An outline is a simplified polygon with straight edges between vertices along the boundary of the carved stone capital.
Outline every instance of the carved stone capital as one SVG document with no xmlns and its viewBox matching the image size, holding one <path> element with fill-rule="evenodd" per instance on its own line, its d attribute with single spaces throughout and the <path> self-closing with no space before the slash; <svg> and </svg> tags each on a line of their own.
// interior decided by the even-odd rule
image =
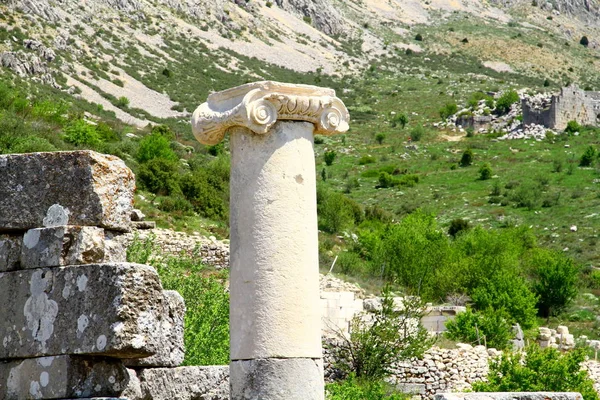
<svg viewBox="0 0 600 400">
<path fill-rule="evenodd" d="M 228 128 L 235 126 L 243 126 L 258 134 L 265 134 L 279 120 L 307 121 L 315 124 L 315 134 L 331 135 L 344 132 L 348 130 L 349 115 L 347 109 L 341 100 L 335 96 L 335 90 L 306 85 L 301 85 L 282 83 L 270 81 L 261 81 L 240 86 L 212 94 L 208 97 L 207 101 L 198 107 L 192 115 L 192 128 L 194 135 L 199 142 L 208 145 L 214 145 L 222 140 Z"/>
</svg>

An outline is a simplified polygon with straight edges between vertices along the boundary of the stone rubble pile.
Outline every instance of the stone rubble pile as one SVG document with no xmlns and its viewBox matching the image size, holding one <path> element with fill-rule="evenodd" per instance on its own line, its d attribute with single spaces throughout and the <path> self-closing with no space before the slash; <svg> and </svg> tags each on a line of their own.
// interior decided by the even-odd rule
<svg viewBox="0 0 600 400">
<path fill-rule="evenodd" d="M 88 151 L 0 156 L 0 256 L 0 340 L 0 399 L 61 399 L 119 397 L 126 391 L 128 400 L 179 398 L 184 399 L 198 398 L 200 391 L 216 393 L 214 399 L 225 399 L 228 388 L 223 383 L 228 372 L 219 367 L 193 368 L 176 368 L 184 359 L 183 328 L 185 309 L 183 298 L 176 292 L 163 290 L 158 274 L 152 267 L 124 262 L 124 252 L 113 253 L 113 240 L 131 227 L 134 176 L 120 159 Z M 184 382 L 175 389 L 172 382 Z"/>
<path fill-rule="evenodd" d="M 566 351 L 575 348 L 576 343 L 573 335 L 569 333 L 568 327 L 564 326 L 558 326 L 556 330 L 545 327 L 540 327 L 538 332 L 538 343 L 542 348 L 551 347 Z"/>
<path fill-rule="evenodd" d="M 557 135 L 557 133 L 547 128 L 542 125 L 536 124 L 532 124 L 524 126 L 520 124 L 517 128 L 512 130 L 504 135 L 498 138 L 498 140 L 530 139 L 534 140 L 539 141 L 546 139 L 546 132 L 550 132 L 555 135 Z"/>
</svg>

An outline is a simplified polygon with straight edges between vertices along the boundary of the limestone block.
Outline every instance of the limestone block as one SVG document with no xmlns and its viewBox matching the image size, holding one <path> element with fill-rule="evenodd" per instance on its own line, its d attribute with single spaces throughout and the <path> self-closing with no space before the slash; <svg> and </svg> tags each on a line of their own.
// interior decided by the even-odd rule
<svg viewBox="0 0 600 400">
<path fill-rule="evenodd" d="M 5 400 L 44 399 L 83 398 L 94 396 L 118 396 L 127 385 L 129 379 L 126 369 L 119 360 L 110 358 L 98 358 L 78 356 L 50 356 L 52 357 L 31 358 L 0 363 L 0 398 Z"/>
<path fill-rule="evenodd" d="M 166 308 L 165 314 L 161 320 L 160 331 L 156 333 L 160 338 L 161 346 L 156 354 L 150 357 L 124 360 L 125 365 L 129 366 L 158 367 L 177 367 L 183 362 L 185 353 L 184 346 L 184 320 L 186 308 L 183 297 L 177 291 L 163 291 Z"/>
<path fill-rule="evenodd" d="M 5 234 L 0 236 L 0 272 L 3 272 L 15 270 L 19 268 L 19 261 L 22 243 L 22 235 L 13 235 Z"/>
<path fill-rule="evenodd" d="M 87 226 L 58 226 L 56 227 L 31 229 L 25 233 L 21 250 L 21 268 L 35 268 L 98 263 L 103 262 L 105 257 L 104 236 L 104 230 L 100 228 Z"/>
<path fill-rule="evenodd" d="M 266 359 L 244 360 L 232 361 L 230 365 L 231 383 L 231 400 L 249 400 L 253 399 L 270 400 L 291 400 L 324 399 L 323 384 L 323 365 L 321 359 L 299 358 L 277 359 Z"/>
<path fill-rule="evenodd" d="M 105 355 L 123 358 L 145 357 L 155 354 L 163 344 L 159 335 L 161 320 L 166 310 L 159 277 L 153 268 L 145 265 L 123 263 L 119 264 L 94 264 L 53 268 L 42 268 L 0 273 L 0 305 L 0 322 L 0 359 L 34 357 L 65 354 Z"/>
<path fill-rule="evenodd" d="M 558 326 L 556 330 L 556 334 L 559 335 L 565 335 L 569 334 L 569 331 L 567 326 Z"/>
<path fill-rule="evenodd" d="M 207 400 L 229 400 L 229 366 L 193 366 L 191 367 L 163 368 L 144 368 L 136 371 L 128 370 L 131 376 L 137 374 L 136 379 L 131 379 L 129 387 L 121 395 L 131 400 L 194 400 L 198 399 Z"/>
<path fill-rule="evenodd" d="M 539 330 L 538 339 L 542 341 L 549 341 L 552 336 L 551 330 L 549 328 L 545 327 L 540 327 Z"/>
<path fill-rule="evenodd" d="M 71 152 L 37 153 L 0 155 L 0 231 L 19 230 L 64 225 L 76 225 L 97 226 L 120 231 L 130 230 L 133 195 L 135 184 L 134 174 L 118 157 L 100 154 L 92 151 L 75 151 Z"/>
</svg>

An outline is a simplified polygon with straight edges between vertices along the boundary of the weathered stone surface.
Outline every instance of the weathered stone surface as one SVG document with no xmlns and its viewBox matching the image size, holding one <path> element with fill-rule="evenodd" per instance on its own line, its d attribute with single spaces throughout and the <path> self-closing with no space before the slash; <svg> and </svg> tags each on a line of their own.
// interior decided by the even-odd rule
<svg viewBox="0 0 600 400">
<path fill-rule="evenodd" d="M 98 263 L 103 262 L 105 257 L 104 238 L 104 230 L 100 228 L 87 226 L 59 226 L 55 227 L 32 229 L 26 232 L 23 238 L 23 245 L 21 249 L 21 268 L 35 268 Z"/>
<path fill-rule="evenodd" d="M 77 356 L 52 356 L 50 357 L 33 358 L 0 363 L 0 398 L 6 400 L 41 399 L 61 399 L 67 397 L 78 398 L 96 396 L 118 396 L 128 384 L 129 376 L 123 364 L 118 359 Z"/>
<path fill-rule="evenodd" d="M 177 367 L 183 362 L 185 354 L 184 341 L 184 320 L 186 308 L 183 297 L 177 291 L 163 291 L 166 308 L 165 314 L 161 320 L 160 329 L 156 334 L 160 338 L 161 346 L 156 354 L 150 357 L 124 360 L 125 365 L 130 366 L 157 367 Z"/>
<path fill-rule="evenodd" d="M 121 395 L 131 400 L 229 400 L 229 366 L 194 366 L 192 367 L 162 368 L 154 368 L 142 369 L 137 371 L 137 379 L 130 379 L 130 385 Z M 129 369 L 130 375 L 134 376 L 136 371 Z M 284 396 L 279 399 L 288 399 Z"/>
<path fill-rule="evenodd" d="M 12 235 L 7 234 L 3 235 L 0 235 L 0 272 L 3 272 L 15 270 L 19 268 L 19 262 L 22 243 L 22 235 Z"/>
<path fill-rule="evenodd" d="M 128 231 L 131 224 L 130 220 L 135 182 L 133 173 L 121 160 L 116 157 L 89 151 L 39 153 L 4 155 L 0 157 L 0 231 L 19 230 L 64 225 L 78 225 L 97 226 L 122 231 Z"/>
<path fill-rule="evenodd" d="M 252 399 L 271 400 L 293 400 L 324 399 L 323 384 L 323 365 L 321 359 L 300 358 L 280 359 L 260 359 L 232 361 L 230 365 L 231 383 L 231 400 L 248 400 Z"/>
<path fill-rule="evenodd" d="M 158 334 L 166 308 L 158 275 L 151 266 L 123 263 L 119 264 L 95 264 L 54 268 L 44 268 L 0 273 L 0 305 L 0 322 L 0 359 L 33 357 L 66 354 L 85 354 L 106 355 L 124 358 L 144 357 L 155 354 L 163 344 Z"/>
<path fill-rule="evenodd" d="M 583 398 L 581 394 L 576 392 L 489 392 L 485 393 L 481 392 L 475 393 L 446 393 L 436 394 L 434 398 L 436 400 L 582 400 Z"/>
</svg>

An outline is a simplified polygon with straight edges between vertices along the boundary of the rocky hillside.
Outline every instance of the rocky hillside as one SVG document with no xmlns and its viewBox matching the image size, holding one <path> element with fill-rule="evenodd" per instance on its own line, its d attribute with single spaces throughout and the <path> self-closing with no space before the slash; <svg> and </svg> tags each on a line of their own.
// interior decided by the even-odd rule
<svg viewBox="0 0 600 400">
<path fill-rule="evenodd" d="M 405 52 L 434 56 L 465 55 L 489 69 L 526 75 L 576 80 L 591 68 L 600 68 L 599 2 L 592 0 L 531 1 L 427 0 L 368 0 L 362 1 L 340 0 L 234 0 L 86 0 L 4 0 L 0 6 L 0 64 L 19 76 L 33 79 L 97 104 L 123 121 L 140 127 L 162 118 L 185 123 L 191 110 L 211 91 L 258 79 L 272 79 L 319 82 L 321 75 L 358 75 L 372 64 L 391 71 L 401 71 Z M 587 53 L 578 48 L 578 42 L 584 34 L 589 40 Z M 436 71 L 442 65 L 424 66 Z"/>
</svg>

